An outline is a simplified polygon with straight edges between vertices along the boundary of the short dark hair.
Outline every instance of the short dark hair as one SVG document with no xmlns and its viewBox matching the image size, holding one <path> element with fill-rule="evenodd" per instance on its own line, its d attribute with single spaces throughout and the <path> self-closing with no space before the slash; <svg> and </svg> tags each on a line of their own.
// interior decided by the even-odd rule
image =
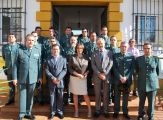
<svg viewBox="0 0 163 120">
<path fill-rule="evenodd" d="M 69 26 L 68 26 L 64 29 L 66 30 L 67 29 L 71 29 L 71 30 L 73 29 Z"/>
<path fill-rule="evenodd" d="M 104 28 L 108 28 L 107 29 L 109 28 L 107 26 L 103 26 L 102 25 L 101 30 Z"/>
<path fill-rule="evenodd" d="M 87 30 L 87 28 L 82 28 L 82 32 L 84 30 Z"/>
<path fill-rule="evenodd" d="M 48 28 L 51 29 L 55 30 L 56 29 L 52 26 Z"/>
<path fill-rule="evenodd" d="M 97 36 L 97 33 L 94 31 L 92 31 L 91 33 L 90 31 L 90 37 L 94 32 Z"/>
<path fill-rule="evenodd" d="M 143 47 L 147 45 L 150 45 L 152 48 L 152 44 L 149 42 L 145 42 L 143 46 Z"/>
<path fill-rule="evenodd" d="M 55 39 L 57 41 L 56 37 L 52 37 L 51 36 L 50 41 L 53 39 Z"/>
<path fill-rule="evenodd" d="M 52 49 L 55 47 L 59 47 L 59 48 L 61 47 L 57 44 L 55 44 L 51 46 L 51 50 Z"/>
<path fill-rule="evenodd" d="M 35 32 L 37 29 L 43 29 L 39 26 L 36 26 L 35 28 Z"/>
<path fill-rule="evenodd" d="M 13 33 L 9 33 L 8 36 L 9 38 L 10 35 L 14 35 L 15 36 Z"/>
<path fill-rule="evenodd" d="M 112 35 L 110 38 L 110 40 L 114 37 L 118 38 L 116 36 Z"/>
</svg>

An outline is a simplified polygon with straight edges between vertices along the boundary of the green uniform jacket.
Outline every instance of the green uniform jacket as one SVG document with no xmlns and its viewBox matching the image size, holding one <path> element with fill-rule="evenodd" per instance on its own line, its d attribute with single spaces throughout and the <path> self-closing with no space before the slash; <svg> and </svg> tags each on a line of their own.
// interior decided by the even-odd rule
<svg viewBox="0 0 163 120">
<path fill-rule="evenodd" d="M 5 74 L 9 74 L 7 75 L 11 74 L 10 75 L 12 74 L 12 69 L 13 65 L 15 62 L 16 56 L 18 52 L 18 50 L 20 46 L 20 45 L 16 43 L 16 44 L 13 45 L 7 44 L 2 47 L 2 56 L 5 61 L 5 67 L 9 69 L 5 70 Z M 11 47 L 12 45 L 12 49 Z"/>
<path fill-rule="evenodd" d="M 123 53 L 117 53 L 113 55 L 113 69 L 115 77 L 114 82 L 117 86 L 120 81 L 120 78 L 123 77 L 127 77 L 127 85 L 130 86 L 132 82 L 132 77 L 134 69 L 135 60 L 134 56 L 131 55 L 127 53 L 124 55 L 121 54 Z"/>
<path fill-rule="evenodd" d="M 18 81 L 18 83 L 23 84 L 31 84 L 36 83 L 38 79 L 42 79 L 42 75 L 41 58 L 41 53 L 40 49 L 36 48 L 38 47 L 33 47 L 30 53 L 28 49 L 29 48 L 23 47 L 19 49 L 18 52 L 16 59 L 16 62 L 13 67 L 13 79 L 17 79 Z"/>
<path fill-rule="evenodd" d="M 141 56 L 137 58 L 136 59 L 136 70 L 138 75 L 137 84 L 138 90 L 142 91 L 140 90 L 142 90 L 146 92 L 153 91 L 157 90 L 159 87 L 158 74 L 159 76 L 159 59 L 157 57 L 153 56 L 149 57 L 149 59 L 147 62 L 145 56 L 143 56 L 145 55 Z"/>
</svg>

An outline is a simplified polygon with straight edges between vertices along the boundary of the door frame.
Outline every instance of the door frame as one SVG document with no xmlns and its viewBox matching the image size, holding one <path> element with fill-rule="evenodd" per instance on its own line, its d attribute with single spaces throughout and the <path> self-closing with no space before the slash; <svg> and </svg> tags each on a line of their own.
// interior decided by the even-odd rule
<svg viewBox="0 0 163 120">
<path fill-rule="evenodd" d="M 68 0 L 36 0 L 39 2 L 40 6 L 40 11 L 37 11 L 36 14 L 36 21 L 40 22 L 40 27 L 41 25 L 43 32 L 41 33 L 45 36 L 48 36 L 49 33 L 48 32 L 49 28 L 52 24 L 52 17 L 53 5 L 62 5 L 69 6 L 73 5 L 78 6 L 106 6 L 107 8 L 107 19 L 108 35 L 111 36 L 113 35 L 117 37 L 119 44 L 122 40 L 123 33 L 120 31 L 120 24 L 123 20 L 123 14 L 120 10 L 120 4 L 123 3 L 123 0 L 88 0 L 69 0 L 69 2 L 66 1 Z"/>
</svg>

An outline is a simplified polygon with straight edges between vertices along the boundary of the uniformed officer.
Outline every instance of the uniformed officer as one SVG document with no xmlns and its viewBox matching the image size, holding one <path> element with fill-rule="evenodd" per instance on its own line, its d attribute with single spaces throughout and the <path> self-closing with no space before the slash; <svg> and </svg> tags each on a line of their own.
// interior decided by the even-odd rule
<svg viewBox="0 0 163 120">
<path fill-rule="evenodd" d="M 41 35 L 42 28 L 40 26 L 36 26 L 38 27 L 35 27 L 35 31 L 36 31 L 38 35 L 38 40 L 37 38 L 38 43 L 43 44 L 44 44 L 44 42 L 46 38 Z"/>
<path fill-rule="evenodd" d="M 70 46 L 70 38 L 72 35 L 72 28 L 68 26 L 69 27 L 66 27 L 64 35 L 63 35 L 59 41 L 60 44 L 62 48 L 62 52 L 64 56 L 66 53 L 65 53 L 67 48 Z"/>
<path fill-rule="evenodd" d="M 105 41 L 105 48 L 108 49 L 109 49 L 110 45 L 110 39 L 108 35 L 107 36 L 108 32 L 108 28 L 105 26 L 104 25 L 101 29 L 101 33 L 100 37 L 102 37 Z"/>
<path fill-rule="evenodd" d="M 79 38 L 78 36 L 78 40 L 77 38 L 78 43 L 83 44 L 85 48 L 85 44 L 89 42 L 90 41 L 88 37 L 88 30 L 85 28 L 83 28 L 82 30 L 82 34 Z"/>
<path fill-rule="evenodd" d="M 91 57 L 94 51 L 98 49 L 96 44 L 97 36 L 96 32 L 91 32 L 90 34 L 90 38 L 89 43 L 88 41 L 85 45 L 85 52 L 84 50 L 85 54 L 89 57 L 90 60 L 91 58 Z"/>
<path fill-rule="evenodd" d="M 110 79 L 111 82 L 109 84 L 109 103 L 110 105 L 113 101 L 114 103 L 114 77 L 115 79 L 113 69 L 112 67 L 111 72 L 111 81 Z M 109 50 L 113 52 L 112 53 L 113 55 L 120 52 L 120 50 L 117 45 L 117 40 L 116 36 L 111 36 L 110 39 L 110 45 Z"/>
<path fill-rule="evenodd" d="M 126 42 L 121 42 L 120 49 L 120 53 L 118 53 L 114 54 L 113 59 L 114 64 L 113 65 L 113 69 L 115 77 L 114 81 L 115 87 L 114 85 L 115 91 L 115 95 L 114 108 L 114 112 L 113 117 L 117 119 L 120 111 L 120 101 L 121 91 L 123 94 L 123 101 L 122 105 L 123 115 L 126 119 L 130 119 L 129 115 L 128 114 L 128 103 L 129 89 L 132 82 L 132 77 L 134 69 L 134 56 L 132 56 L 127 53 L 128 43 Z"/>
<path fill-rule="evenodd" d="M 89 57 L 89 61 L 91 61 L 91 57 L 94 52 L 94 51 L 98 50 L 96 43 L 97 37 L 97 36 L 96 32 L 91 32 L 90 35 L 90 41 L 85 44 L 85 48 L 84 53 Z M 92 88 L 93 88 L 92 81 L 93 71 L 91 65 L 91 63 L 88 67 L 89 71 L 87 78 L 87 83 L 88 93 L 91 87 Z"/>
<path fill-rule="evenodd" d="M 144 108 L 144 106 L 146 98 L 147 96 L 148 102 L 148 111 L 147 109 L 148 120 L 154 120 L 154 103 L 157 90 L 159 87 L 158 74 L 159 76 L 159 62 L 158 58 L 152 55 L 152 47 L 150 43 L 144 43 L 143 47 L 144 51 L 144 55 L 137 58 L 136 61 L 136 70 L 138 74 L 137 84 L 139 99 L 139 105 L 138 120 L 142 120 L 145 118 L 143 118 L 145 113 Z"/>
<path fill-rule="evenodd" d="M 35 86 L 36 86 L 36 82 L 41 82 L 42 78 L 41 58 L 41 52 L 38 48 L 34 47 L 34 39 L 35 39 L 33 35 L 30 34 L 26 36 L 25 42 L 25 46 L 22 48 L 18 50 L 18 53 L 16 58 L 16 62 L 13 67 L 13 76 L 14 82 L 13 80 L 14 85 L 17 85 L 18 82 L 19 94 L 19 115 L 18 120 L 22 120 L 24 118 L 30 119 L 34 120 L 35 118 L 32 114 L 33 99 Z"/>
<path fill-rule="evenodd" d="M 20 45 L 16 43 L 16 39 L 14 33 L 13 35 L 12 33 L 8 35 L 8 44 L 4 45 L 3 44 L 2 51 L 2 56 L 5 61 L 5 69 L 6 67 L 5 73 L 7 76 L 8 81 L 9 80 L 9 94 L 8 103 L 7 101 L 6 105 L 9 105 L 15 102 L 15 85 L 14 87 L 13 82 L 10 81 L 13 80 L 12 77 L 12 69 L 15 59 L 17 53 L 20 46 Z"/>
<path fill-rule="evenodd" d="M 70 39 L 70 45 L 65 49 L 65 53 L 64 54 L 67 60 L 67 62 L 70 57 L 71 56 L 75 54 L 75 50 L 77 43 L 77 37 L 73 36 L 71 36 Z M 70 74 L 68 70 L 67 73 L 64 79 L 65 79 L 65 89 L 67 93 L 65 94 L 67 94 L 65 104 L 70 104 L 68 103 L 72 102 L 72 96 L 70 96 L 69 87 L 68 89 L 69 81 Z M 68 65 L 68 62 L 67 63 Z"/>
<path fill-rule="evenodd" d="M 109 50 L 111 50 L 113 54 L 121 52 L 120 51 L 120 50 L 118 46 L 117 45 L 117 40 L 116 36 L 111 36 L 110 39 L 110 45 Z"/>
</svg>

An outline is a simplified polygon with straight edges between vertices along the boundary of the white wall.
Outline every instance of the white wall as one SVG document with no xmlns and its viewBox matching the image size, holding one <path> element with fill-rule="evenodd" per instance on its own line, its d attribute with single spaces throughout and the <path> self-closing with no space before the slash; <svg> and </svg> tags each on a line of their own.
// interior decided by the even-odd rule
<svg viewBox="0 0 163 120">
<path fill-rule="evenodd" d="M 124 41 L 128 41 L 132 36 L 132 0 L 123 0 L 123 3 L 121 5 L 120 10 L 123 14 L 123 22 L 121 22 L 120 29 L 123 34 L 123 39 Z"/>
<path fill-rule="evenodd" d="M 133 14 L 132 16 L 133 10 L 133 0 L 123 0 L 123 3 L 121 3 L 121 7 L 120 9 L 123 14 L 123 22 L 121 22 L 120 30 L 122 31 L 123 35 L 123 40 L 128 41 L 132 36 L 133 22 L 132 24 L 133 20 Z M 163 4 L 160 0 L 159 4 L 158 1 L 159 0 L 155 0 L 155 8 L 154 5 L 154 0 L 151 0 L 151 5 L 150 4 L 150 1 L 147 1 L 147 5 L 146 4 L 146 0 L 137 0 L 139 1 L 135 1 L 138 2 L 138 12 L 136 7 L 137 7 L 136 3 L 135 4 L 135 13 L 145 13 L 147 12 L 148 13 L 147 17 L 148 16 L 151 14 L 152 15 L 151 16 L 157 13 L 158 13 L 158 3 L 159 5 L 159 14 L 162 14 L 163 12 L 162 10 Z M 162 30 L 163 28 L 163 20 L 162 16 L 155 15 L 156 17 L 156 30 Z M 160 43 L 161 40 L 162 42 L 163 36 L 160 32 L 159 35 L 156 31 L 156 41 L 154 42 L 159 43 Z M 150 12 L 150 6 L 151 6 L 151 13 Z M 143 6 L 140 5 L 142 4 Z M 147 10 L 146 9 L 147 6 Z M 143 14 L 145 15 L 147 14 Z M 158 24 L 159 22 L 159 26 Z"/>
<path fill-rule="evenodd" d="M 27 11 L 26 18 L 26 32 L 27 34 L 32 32 L 35 28 L 36 26 L 40 26 L 40 23 L 36 21 L 36 11 L 39 11 L 40 10 L 40 6 L 38 1 L 37 3 L 36 0 L 26 0 L 27 2 L 26 7 L 27 5 L 26 13 Z"/>
</svg>

